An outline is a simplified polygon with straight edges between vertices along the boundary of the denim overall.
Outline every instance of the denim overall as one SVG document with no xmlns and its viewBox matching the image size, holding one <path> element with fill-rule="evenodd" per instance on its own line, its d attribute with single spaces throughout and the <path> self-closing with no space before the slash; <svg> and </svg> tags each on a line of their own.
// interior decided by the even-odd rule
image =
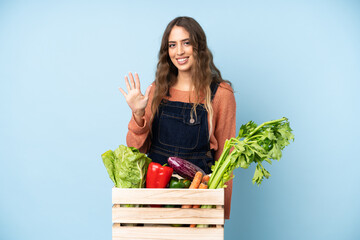
<svg viewBox="0 0 360 240">
<path fill-rule="evenodd" d="M 187 103 L 167 100 L 163 100 L 159 106 L 159 112 L 154 117 L 152 125 L 152 143 L 148 155 L 153 161 L 162 164 L 166 164 L 169 156 L 175 156 L 191 162 L 198 166 L 208 174 L 211 172 L 211 167 L 214 163 L 214 152 L 210 149 L 209 134 L 208 119 L 207 112 L 203 104 L 199 104 L 196 109 L 196 117 L 194 112 L 191 117 L 192 103 Z M 211 84 L 211 100 L 212 100 L 218 88 L 218 84 Z"/>
</svg>

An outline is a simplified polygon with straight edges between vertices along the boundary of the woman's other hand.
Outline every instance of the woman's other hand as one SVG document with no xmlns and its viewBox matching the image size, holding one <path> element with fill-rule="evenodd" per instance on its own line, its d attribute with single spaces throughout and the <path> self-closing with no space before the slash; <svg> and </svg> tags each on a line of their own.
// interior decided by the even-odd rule
<svg viewBox="0 0 360 240">
<path fill-rule="evenodd" d="M 127 103 L 131 109 L 134 115 L 136 122 L 140 125 L 142 125 L 143 121 L 139 120 L 144 116 L 145 112 L 145 109 L 147 105 L 150 91 L 152 85 L 149 86 L 146 90 L 144 95 L 141 93 L 139 76 L 136 72 L 135 75 L 135 81 L 132 73 L 129 73 L 130 83 L 127 76 L 125 76 L 125 81 L 127 88 L 127 94 L 120 86 L 119 91 L 123 94 L 125 98 Z"/>
</svg>

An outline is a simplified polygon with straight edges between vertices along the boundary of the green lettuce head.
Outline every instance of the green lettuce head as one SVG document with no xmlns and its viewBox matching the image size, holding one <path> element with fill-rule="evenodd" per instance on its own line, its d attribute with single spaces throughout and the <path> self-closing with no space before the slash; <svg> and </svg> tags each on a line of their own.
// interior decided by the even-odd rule
<svg viewBox="0 0 360 240">
<path fill-rule="evenodd" d="M 144 154 L 139 152 L 139 150 L 133 147 L 127 147 L 121 144 L 118 148 L 113 151 L 109 150 L 102 154 L 101 156 L 110 178 L 114 183 L 116 188 L 143 188 L 145 184 L 147 170 L 150 163 L 151 159 Z"/>
</svg>

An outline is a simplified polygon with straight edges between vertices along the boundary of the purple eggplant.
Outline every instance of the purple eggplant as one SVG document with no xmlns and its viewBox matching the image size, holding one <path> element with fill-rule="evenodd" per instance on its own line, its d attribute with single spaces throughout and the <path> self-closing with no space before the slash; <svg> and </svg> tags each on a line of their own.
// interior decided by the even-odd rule
<svg viewBox="0 0 360 240">
<path fill-rule="evenodd" d="M 168 163 L 170 167 L 172 167 L 174 171 L 182 177 L 187 179 L 192 180 L 194 177 L 197 171 L 203 172 L 202 173 L 204 176 L 205 174 L 205 173 L 201 168 L 190 162 L 186 160 L 176 157 L 169 157 L 168 159 Z"/>
</svg>

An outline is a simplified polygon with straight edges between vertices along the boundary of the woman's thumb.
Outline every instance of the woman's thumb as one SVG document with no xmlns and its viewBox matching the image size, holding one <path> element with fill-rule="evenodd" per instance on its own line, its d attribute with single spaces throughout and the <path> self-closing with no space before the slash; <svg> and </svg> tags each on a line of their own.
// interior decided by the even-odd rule
<svg viewBox="0 0 360 240">
<path fill-rule="evenodd" d="M 145 95 L 143 95 L 147 98 L 148 98 L 151 90 L 152 85 L 148 86 L 148 87 L 145 92 Z"/>
</svg>

